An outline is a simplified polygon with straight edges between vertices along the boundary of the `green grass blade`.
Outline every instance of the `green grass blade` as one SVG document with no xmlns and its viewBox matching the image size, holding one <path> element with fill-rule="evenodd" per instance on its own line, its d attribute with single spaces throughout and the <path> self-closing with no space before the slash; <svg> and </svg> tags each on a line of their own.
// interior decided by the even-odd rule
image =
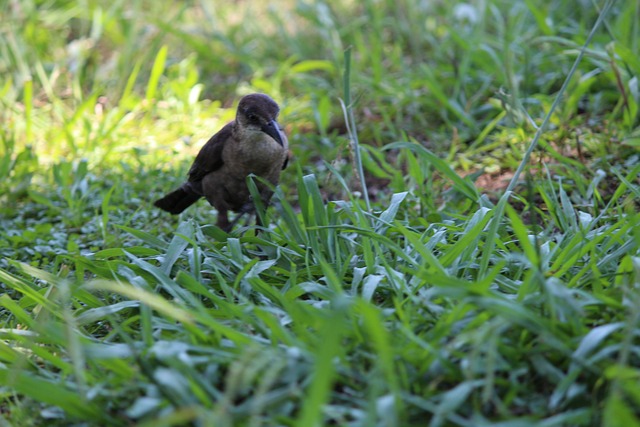
<svg viewBox="0 0 640 427">
<path fill-rule="evenodd" d="M 165 45 L 160 48 L 155 58 L 147 86 L 145 97 L 147 101 L 154 101 L 156 94 L 159 84 L 160 78 L 165 70 L 165 66 L 167 55 L 168 47 Z"/>
</svg>

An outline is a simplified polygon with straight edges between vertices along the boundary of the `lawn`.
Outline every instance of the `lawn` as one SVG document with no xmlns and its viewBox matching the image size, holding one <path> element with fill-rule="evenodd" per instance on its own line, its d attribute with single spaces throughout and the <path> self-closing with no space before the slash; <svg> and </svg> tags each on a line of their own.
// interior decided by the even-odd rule
<svg viewBox="0 0 640 427">
<path fill-rule="evenodd" d="M 4 425 L 25 426 L 503 426 L 640 426 L 640 3 L 631 0 L 517 1 L 320 0 L 242 1 L 6 0 L 0 3 L 0 408 Z M 196 154 L 209 137 L 233 118 L 239 98 L 254 91 L 268 94 L 279 103 L 292 155 L 269 208 L 258 208 L 266 226 L 243 220 L 228 234 L 215 226 L 216 211 L 203 200 L 177 217 L 153 207 L 153 201 L 182 182 Z"/>
</svg>

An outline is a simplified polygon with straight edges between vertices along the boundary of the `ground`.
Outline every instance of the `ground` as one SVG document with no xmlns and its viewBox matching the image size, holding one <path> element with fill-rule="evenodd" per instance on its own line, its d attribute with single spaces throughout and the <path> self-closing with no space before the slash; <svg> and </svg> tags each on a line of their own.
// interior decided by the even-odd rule
<svg viewBox="0 0 640 427">
<path fill-rule="evenodd" d="M 25 0 L 0 4 L 0 141 L 0 413 L 11 425 L 211 425 L 224 425 L 487 426 L 640 426 L 638 331 L 640 315 L 640 164 L 637 78 L 640 74 L 637 2 L 570 3 L 493 0 L 482 2 L 347 1 L 339 5 L 318 0 L 269 2 L 81 2 Z M 216 213 L 204 200 L 176 218 L 154 208 L 151 202 L 182 181 L 195 155 L 206 140 L 232 118 L 240 96 L 253 92 L 266 92 L 278 102 L 293 154 L 260 231 L 251 220 L 227 234 L 214 226 Z"/>
</svg>

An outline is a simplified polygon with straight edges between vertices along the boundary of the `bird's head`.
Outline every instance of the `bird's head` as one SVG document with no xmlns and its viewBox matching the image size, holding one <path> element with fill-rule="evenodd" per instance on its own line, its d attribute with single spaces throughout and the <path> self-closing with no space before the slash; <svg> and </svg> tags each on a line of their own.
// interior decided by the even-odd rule
<svg viewBox="0 0 640 427">
<path fill-rule="evenodd" d="M 237 109 L 236 120 L 238 124 L 244 131 L 255 132 L 262 132 L 267 134 L 282 146 L 285 146 L 280 132 L 280 128 L 276 120 L 279 113 L 279 107 L 277 103 L 267 95 L 256 93 L 245 96 L 241 99 Z"/>
</svg>

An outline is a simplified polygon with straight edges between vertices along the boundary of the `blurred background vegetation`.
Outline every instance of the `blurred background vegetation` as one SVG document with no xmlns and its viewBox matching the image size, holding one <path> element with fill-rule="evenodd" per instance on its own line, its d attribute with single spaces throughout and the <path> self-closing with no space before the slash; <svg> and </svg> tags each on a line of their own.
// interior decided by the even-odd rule
<svg viewBox="0 0 640 427">
<path fill-rule="evenodd" d="M 127 256 L 156 260 L 169 272 L 178 258 L 180 266 L 200 267 L 185 255 L 170 255 L 177 233 L 197 240 L 195 251 L 210 252 L 218 262 L 248 269 L 256 252 L 222 242 L 209 243 L 214 231 L 206 231 L 215 213 L 205 202 L 174 219 L 151 207 L 152 200 L 181 182 L 197 151 L 223 124 L 233 119 L 237 99 L 255 91 L 269 94 L 280 104 L 293 155 L 277 198 L 292 204 L 272 216 L 285 232 L 272 247 L 285 254 L 301 244 L 297 221 L 305 221 L 310 201 L 358 201 L 361 196 L 349 142 L 358 132 L 367 184 L 377 214 L 392 219 L 397 213 L 409 229 L 393 229 L 400 258 L 427 245 L 456 278 L 491 282 L 482 298 L 537 292 L 531 313 L 510 317 L 490 304 L 475 306 L 473 321 L 452 301 L 476 301 L 474 291 L 406 295 L 394 288 L 392 278 L 363 280 L 377 289 L 373 305 L 357 305 L 343 323 L 325 323 L 312 316 L 303 322 L 311 331 L 349 328 L 364 318 L 389 329 L 408 327 L 408 344 L 391 335 L 372 335 L 386 383 L 372 391 L 361 385 L 381 372 L 358 345 L 364 335 L 353 332 L 354 355 L 337 370 L 349 380 L 319 419 L 363 425 L 419 425 L 421 414 L 430 413 L 431 425 L 490 425 L 490 421 L 531 416 L 518 425 L 614 425 L 616 410 L 636 419 L 618 391 L 628 385 L 623 371 L 607 371 L 608 379 L 621 379 L 600 413 L 606 392 L 600 386 L 608 359 L 602 351 L 579 384 L 575 359 L 564 358 L 584 342 L 591 326 L 622 322 L 624 316 L 637 339 L 637 311 L 624 311 L 617 273 L 633 271 L 631 254 L 638 252 L 639 166 L 638 76 L 640 75 L 640 2 L 617 0 L 598 29 L 528 165 L 529 182 L 519 187 L 507 231 L 501 228 L 495 256 L 501 260 L 525 240 L 523 258 L 551 260 L 541 276 L 529 275 L 525 267 L 496 268 L 494 283 L 480 260 L 477 240 L 456 244 L 473 228 L 473 238 L 486 230 L 479 220 L 507 186 L 605 4 L 597 1 L 470 0 L 468 1 L 352 0 L 338 1 L 0 0 L 0 279 L 6 298 L 2 300 L 3 336 L 13 347 L 24 346 L 47 362 L 30 368 L 39 372 L 40 384 L 16 377 L 3 389 L 0 411 L 23 426 L 59 419 L 64 426 L 70 413 L 75 421 L 97 417 L 101 409 L 79 407 L 76 395 L 60 393 L 60 400 L 50 400 L 57 388 L 47 388 L 51 377 L 73 390 L 77 386 L 86 398 L 86 384 L 93 384 L 97 402 L 108 402 L 100 422 L 115 424 L 123 420 L 161 421 L 169 399 L 131 403 L 128 393 L 141 399 L 153 381 L 139 387 L 126 383 L 133 373 L 114 362 L 110 367 L 92 366 L 83 375 L 73 339 L 61 323 L 51 342 L 29 341 L 16 332 L 38 317 L 39 296 L 73 282 L 73 297 L 51 311 L 68 320 L 65 304 L 71 300 L 79 314 L 102 304 L 128 304 L 108 299 L 100 303 L 81 288 L 86 279 L 152 280 L 146 268 Z M 366 262 L 367 274 L 395 266 L 369 264 L 378 258 L 346 228 L 313 250 L 354 243 L 350 250 L 332 252 L 341 281 L 359 287 L 350 263 Z M 526 284 L 542 277 L 566 281 L 596 293 L 600 311 L 553 306 L 571 298 Z M 456 327 L 484 331 L 490 339 L 497 323 L 485 323 L 505 315 L 507 330 L 515 323 L 545 333 L 501 333 L 469 363 L 461 354 L 482 342 L 472 333 L 458 336 Z M 94 323 L 88 337 L 118 336 L 147 345 L 158 337 L 138 336 L 138 310 L 120 309 L 125 332 Z M 355 213 L 342 205 L 313 205 L 330 223 L 318 223 L 303 232 L 315 237 L 317 226 L 342 227 L 341 216 Z M 266 315 L 249 320 L 232 307 L 222 315 L 233 328 L 250 323 L 255 330 L 271 330 Z M 267 366 L 285 356 L 256 338 L 250 353 Z M 593 237 L 580 226 L 592 222 L 607 230 L 580 254 L 589 260 L 568 255 L 577 244 Z M 384 389 L 414 410 L 385 419 Z M 212 409 L 227 425 L 260 425 L 254 416 L 226 413 L 221 406 Z M 545 321 L 572 313 L 585 324 L 571 323 L 572 347 L 563 347 L 564 326 Z M 218 362 L 224 371 L 252 365 L 249 356 L 226 354 Z M 283 265 L 270 277 L 272 287 L 296 284 Z M 290 262 L 316 279 L 320 264 L 309 257 Z M 489 367 L 526 365 L 517 381 L 504 372 L 501 380 Z M 605 342 L 617 347 L 627 329 L 612 329 L 588 350 Z M 429 360 L 430 366 L 421 369 L 420 351 L 434 351 L 448 341 L 449 351 Z M 202 415 L 174 402 L 176 420 L 191 421 Z M 553 250 L 527 247 L 543 235 L 565 249 Z M 434 271 L 404 266 L 397 270 L 427 280 Z M 347 125 L 341 101 L 350 96 L 355 128 Z M 393 381 L 393 359 L 414 364 Z M 10 351 L 0 352 L 0 362 L 30 364 Z M 478 387 L 471 371 L 485 367 L 490 381 Z M 157 304 L 153 306 L 175 323 L 182 315 Z M 539 338 L 552 348 L 526 357 Z M 305 291 L 322 301 L 332 299 L 307 283 Z M 419 145 L 443 162 L 402 147 Z M 216 272 L 238 287 L 235 270 Z M 56 359 L 58 350 L 76 364 L 74 370 Z M 322 368 L 310 363 L 295 364 L 300 373 Z M 456 228 L 448 241 L 433 227 Z M 295 425 L 272 414 L 271 424 Z M 345 52 L 350 52 L 350 74 L 345 78 Z M 148 370 L 140 354 L 126 356 Z M 386 234 L 387 226 L 369 230 L 370 235 Z M 233 235 L 249 246 L 256 242 L 241 234 Z M 458 410 L 470 395 L 474 407 Z M 321 408 L 321 393 L 308 401 Z M 27 298 L 22 285 L 38 290 Z M 199 373 L 180 373 L 193 380 Z"/>
</svg>

